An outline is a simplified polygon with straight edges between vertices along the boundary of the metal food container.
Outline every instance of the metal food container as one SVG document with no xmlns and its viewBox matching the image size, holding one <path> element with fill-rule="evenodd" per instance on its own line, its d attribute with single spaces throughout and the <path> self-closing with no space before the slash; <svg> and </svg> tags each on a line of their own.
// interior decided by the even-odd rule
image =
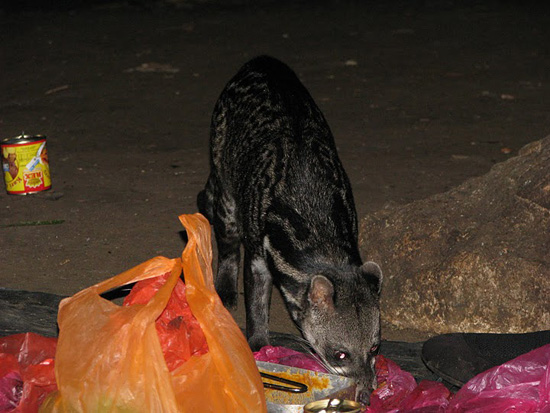
<svg viewBox="0 0 550 413">
<path fill-rule="evenodd" d="M 12 138 L 8 138 L 0 141 L 2 167 L 7 193 L 12 194 L 24 195 L 31 194 L 50 189 L 51 183 L 48 155 L 46 147 L 46 137 L 42 135 L 23 135 Z"/>
<path fill-rule="evenodd" d="M 356 384 L 352 379 L 346 377 L 330 374 L 311 371 L 303 369 L 265 362 L 257 361 L 256 363 L 260 372 L 263 372 L 308 385 L 308 391 L 303 393 L 295 393 L 265 388 L 265 391 L 268 413 L 303 413 L 305 405 L 311 402 L 323 399 L 335 398 L 352 400 L 355 398 Z"/>
<path fill-rule="evenodd" d="M 304 413 L 327 413 L 331 412 L 338 413 L 360 413 L 362 406 L 360 403 L 353 401 L 333 398 L 316 401 L 309 403 L 304 407 Z"/>
</svg>

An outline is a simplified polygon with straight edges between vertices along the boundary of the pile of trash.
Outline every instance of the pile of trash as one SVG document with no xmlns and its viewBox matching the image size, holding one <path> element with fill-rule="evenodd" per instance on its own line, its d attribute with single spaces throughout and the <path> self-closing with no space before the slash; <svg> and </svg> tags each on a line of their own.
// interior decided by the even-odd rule
<svg viewBox="0 0 550 413">
<path fill-rule="evenodd" d="M 59 338 L 49 338 L 30 333 L 0 337 L 0 413 L 19 412 L 128 411 L 136 412 L 199 411 L 224 411 L 267 412 L 262 380 L 256 364 L 257 360 L 326 373 L 324 365 L 313 356 L 282 347 L 266 347 L 253 354 L 239 328 L 215 292 L 211 267 L 210 225 L 200 214 L 179 216 L 187 231 L 189 240 L 180 260 L 157 257 L 114 277 L 79 292 L 60 303 L 58 316 Z M 550 412 L 550 343 L 472 378 L 454 395 L 442 383 L 425 380 L 417 383 L 413 376 L 382 355 L 376 359 L 378 387 L 371 396 L 370 405 L 365 407 L 367 413 L 412 412 Z M 135 284 L 121 306 L 104 299 L 101 294 L 131 283 Z"/>
</svg>

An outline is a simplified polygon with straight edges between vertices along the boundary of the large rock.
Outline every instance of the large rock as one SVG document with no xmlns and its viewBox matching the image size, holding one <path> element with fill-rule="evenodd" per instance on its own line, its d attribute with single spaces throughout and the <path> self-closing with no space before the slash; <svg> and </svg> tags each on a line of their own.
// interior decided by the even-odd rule
<svg viewBox="0 0 550 413">
<path fill-rule="evenodd" d="M 380 262 L 384 275 L 381 307 L 383 324 L 394 328 L 420 331 L 431 335 L 456 331 L 471 332 L 521 332 L 550 329 L 550 136 L 523 147 L 518 156 L 494 166 L 486 175 L 469 180 L 448 192 L 402 206 L 391 207 L 367 216 L 361 221 L 360 240 L 363 257 Z"/>
</svg>

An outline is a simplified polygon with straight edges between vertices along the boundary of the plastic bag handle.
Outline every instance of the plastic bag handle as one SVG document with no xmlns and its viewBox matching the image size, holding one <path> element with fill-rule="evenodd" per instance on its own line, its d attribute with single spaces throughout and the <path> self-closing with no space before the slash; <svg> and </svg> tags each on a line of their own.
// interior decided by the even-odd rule
<svg viewBox="0 0 550 413">
<path fill-rule="evenodd" d="M 171 274 L 167 281 L 145 305 L 140 310 L 141 320 L 155 320 L 162 312 L 166 306 L 173 290 L 182 272 L 181 259 L 170 259 L 159 256 L 145 262 L 110 279 L 101 282 L 83 290 L 71 297 L 63 299 L 60 303 L 59 308 L 60 313 L 64 307 L 74 302 L 79 302 L 80 297 L 91 294 L 98 296 L 103 293 L 110 290 L 124 285 L 143 280 L 160 276 L 170 272 Z M 115 303 L 109 303 L 115 306 Z"/>
<path fill-rule="evenodd" d="M 159 256 L 149 260 L 114 277 L 91 286 L 90 289 L 94 289 L 96 293 L 101 294 L 112 289 L 143 280 L 160 276 L 168 272 L 172 272 L 177 271 L 181 275 L 182 268 L 180 259 L 169 259 L 165 257 Z"/>
</svg>

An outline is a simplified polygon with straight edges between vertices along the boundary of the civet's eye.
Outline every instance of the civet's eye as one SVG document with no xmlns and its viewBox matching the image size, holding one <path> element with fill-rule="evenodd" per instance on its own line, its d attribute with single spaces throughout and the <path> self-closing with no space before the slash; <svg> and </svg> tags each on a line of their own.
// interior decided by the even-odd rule
<svg viewBox="0 0 550 413">
<path fill-rule="evenodd" d="M 349 354 L 343 351 L 339 351 L 339 350 L 334 352 L 334 358 L 339 361 L 343 361 L 348 359 L 349 358 Z"/>
</svg>

